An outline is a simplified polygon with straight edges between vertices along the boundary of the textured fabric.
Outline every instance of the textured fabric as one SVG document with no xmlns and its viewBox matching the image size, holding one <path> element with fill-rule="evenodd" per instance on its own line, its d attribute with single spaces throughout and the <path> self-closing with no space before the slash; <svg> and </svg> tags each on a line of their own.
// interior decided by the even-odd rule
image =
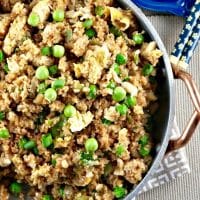
<svg viewBox="0 0 200 200">
<path fill-rule="evenodd" d="M 200 147 L 199 143 L 200 139 L 200 134 L 199 128 L 195 134 L 191 141 L 186 148 L 187 154 L 191 168 L 191 173 L 184 176 L 178 179 L 172 181 L 168 183 L 144 193 L 140 195 L 135 199 L 139 200 L 155 200 L 159 199 L 168 200 L 200 200 L 200 181 L 199 177 L 200 167 Z M 184 23 L 183 19 L 179 17 L 169 16 L 162 16 L 149 16 L 150 21 L 152 22 L 160 35 L 169 53 L 173 50 L 173 46 L 175 43 L 182 28 Z M 176 117 L 181 131 L 184 127 L 193 111 L 193 107 L 189 98 L 186 90 L 182 82 L 176 80 L 175 84 L 176 90 Z M 190 66 L 188 70 L 193 76 L 198 85 L 200 85 L 200 68 L 199 64 L 200 58 L 200 49 L 198 46 L 191 61 Z"/>
</svg>

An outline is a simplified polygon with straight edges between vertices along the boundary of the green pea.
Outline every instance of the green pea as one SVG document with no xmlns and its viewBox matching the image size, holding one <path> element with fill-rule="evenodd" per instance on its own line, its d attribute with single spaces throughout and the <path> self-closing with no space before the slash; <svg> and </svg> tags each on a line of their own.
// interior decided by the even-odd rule
<svg viewBox="0 0 200 200">
<path fill-rule="evenodd" d="M 128 108 L 125 104 L 121 104 L 116 106 L 116 111 L 121 115 L 126 115 L 128 111 Z"/>
<path fill-rule="evenodd" d="M 121 72 L 120 67 L 116 62 L 113 66 L 114 67 L 114 71 L 118 74 L 116 75 L 120 75 Z"/>
<path fill-rule="evenodd" d="M 40 22 L 40 18 L 38 14 L 34 13 L 31 13 L 28 18 L 28 23 L 30 26 L 37 27 L 38 26 Z"/>
<path fill-rule="evenodd" d="M 52 88 L 56 90 L 59 89 L 63 88 L 65 85 L 65 80 L 63 79 L 56 79 L 58 80 L 53 81 L 51 87 L 52 85 Z"/>
<path fill-rule="evenodd" d="M 50 102 L 52 102 L 56 100 L 57 98 L 57 94 L 55 90 L 56 89 L 50 88 L 49 88 L 45 91 L 44 95 L 45 99 Z"/>
<path fill-rule="evenodd" d="M 47 195 L 47 194 L 43 196 L 42 199 L 43 200 L 53 200 L 53 197 L 51 195 Z"/>
<path fill-rule="evenodd" d="M 65 15 L 64 10 L 58 9 L 54 11 L 52 17 L 53 15 L 53 20 L 56 22 L 60 22 L 64 21 Z"/>
<path fill-rule="evenodd" d="M 145 157 L 149 155 L 151 151 L 150 148 L 149 148 L 146 146 L 141 146 L 139 150 L 140 155 L 143 157 Z"/>
<path fill-rule="evenodd" d="M 139 144 L 141 144 L 143 146 L 147 145 L 149 141 L 149 139 L 148 135 L 145 135 L 141 136 L 139 140 Z"/>
<path fill-rule="evenodd" d="M 49 72 L 47 67 L 45 66 L 41 66 L 37 68 L 36 73 L 36 78 L 39 80 L 45 80 L 49 78 Z"/>
<path fill-rule="evenodd" d="M 24 149 L 29 150 L 33 149 L 36 145 L 35 141 L 31 140 L 28 141 L 28 142 L 24 144 Z"/>
<path fill-rule="evenodd" d="M 142 34 L 138 33 L 137 33 L 133 35 L 133 41 L 134 41 L 136 45 L 141 45 L 144 41 L 144 36 Z"/>
<path fill-rule="evenodd" d="M 4 128 L 0 129 L 0 138 L 6 139 L 10 137 L 10 136 L 9 132 L 7 128 Z"/>
<path fill-rule="evenodd" d="M 47 135 L 43 135 L 42 138 L 42 145 L 46 148 L 47 148 L 53 144 L 53 142 L 52 135 L 50 134 L 45 134 Z"/>
<path fill-rule="evenodd" d="M 76 108 L 73 106 L 69 104 L 69 105 L 66 106 L 64 110 L 64 116 L 68 118 L 72 117 L 76 115 Z"/>
<path fill-rule="evenodd" d="M 4 58 L 4 54 L 2 50 L 0 50 L 0 63 L 3 62 Z"/>
<path fill-rule="evenodd" d="M 104 15 L 104 10 L 106 9 L 102 6 L 96 6 L 95 10 L 95 14 L 101 17 L 102 16 Z"/>
<path fill-rule="evenodd" d="M 125 100 L 125 102 L 124 103 L 130 108 L 134 107 L 137 103 L 137 101 L 136 97 L 132 96 L 128 96 Z"/>
<path fill-rule="evenodd" d="M 58 66 L 57 65 L 53 65 L 48 68 L 50 76 L 52 76 L 58 73 Z"/>
<path fill-rule="evenodd" d="M 0 121 L 4 120 L 5 118 L 5 113 L 1 111 L 0 112 Z"/>
<path fill-rule="evenodd" d="M 142 72 L 142 73 L 144 76 L 148 76 L 151 75 L 152 71 L 153 73 L 154 68 L 151 64 L 147 64 L 143 67 Z"/>
<path fill-rule="evenodd" d="M 44 56 L 50 56 L 51 54 L 51 47 L 45 46 L 47 47 L 43 47 L 41 50 L 41 54 Z"/>
<path fill-rule="evenodd" d="M 85 34 L 89 37 L 87 38 L 91 39 L 96 36 L 96 31 L 94 29 L 90 28 L 91 29 L 87 29 L 85 32 Z"/>
<path fill-rule="evenodd" d="M 117 54 L 116 59 L 116 61 L 115 62 L 120 65 L 122 65 L 126 64 L 127 60 L 127 59 L 124 55 L 120 53 L 121 54 Z"/>
<path fill-rule="evenodd" d="M 112 99 L 117 102 L 123 101 L 126 97 L 126 92 L 124 88 L 120 87 L 116 87 L 113 92 Z"/>
<path fill-rule="evenodd" d="M 97 95 L 97 89 L 96 85 L 90 85 L 89 88 L 90 90 L 88 95 L 91 99 L 95 99 Z"/>
<path fill-rule="evenodd" d="M 45 90 L 46 90 L 47 86 L 45 82 L 41 83 L 40 83 L 37 88 L 37 92 L 43 94 L 44 94 Z"/>
<path fill-rule="evenodd" d="M 118 157 L 122 156 L 122 155 L 125 151 L 125 147 L 124 146 L 120 144 L 120 145 L 117 146 L 116 151 L 117 152 L 115 152 Z"/>
<path fill-rule="evenodd" d="M 55 58 L 60 58 L 64 56 L 65 52 L 65 48 L 61 45 L 54 45 L 52 48 L 52 53 Z"/>
<path fill-rule="evenodd" d="M 91 153 L 95 152 L 98 148 L 98 143 L 96 139 L 94 138 L 90 138 L 86 140 L 85 144 L 85 148 L 87 152 L 91 152 Z"/>
<path fill-rule="evenodd" d="M 93 20 L 91 19 L 87 19 L 83 22 L 83 26 L 86 30 L 87 29 L 91 28 L 93 24 Z"/>
<path fill-rule="evenodd" d="M 122 33 L 119 29 L 114 26 L 111 26 L 109 30 L 111 34 L 112 33 L 115 37 L 118 37 L 122 35 Z"/>
<path fill-rule="evenodd" d="M 117 186 L 115 187 L 113 192 L 115 197 L 119 199 L 124 197 L 126 195 L 127 191 L 126 189 L 122 187 Z"/>
<path fill-rule="evenodd" d="M 19 195 L 17 194 L 21 193 L 22 189 L 22 184 L 17 182 L 14 182 L 10 184 L 9 189 L 12 194 Z"/>
</svg>

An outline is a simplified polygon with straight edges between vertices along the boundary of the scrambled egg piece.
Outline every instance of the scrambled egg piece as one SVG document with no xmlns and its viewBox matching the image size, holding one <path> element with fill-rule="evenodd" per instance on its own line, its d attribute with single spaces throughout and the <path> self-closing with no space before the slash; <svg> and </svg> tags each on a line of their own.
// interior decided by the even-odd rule
<svg viewBox="0 0 200 200">
<path fill-rule="evenodd" d="M 82 130 L 88 126 L 92 121 L 94 116 L 93 115 L 89 110 L 87 113 L 81 114 L 81 113 L 77 111 L 76 115 L 70 118 L 69 117 L 68 124 L 69 122 L 71 132 L 78 132 Z"/>
</svg>

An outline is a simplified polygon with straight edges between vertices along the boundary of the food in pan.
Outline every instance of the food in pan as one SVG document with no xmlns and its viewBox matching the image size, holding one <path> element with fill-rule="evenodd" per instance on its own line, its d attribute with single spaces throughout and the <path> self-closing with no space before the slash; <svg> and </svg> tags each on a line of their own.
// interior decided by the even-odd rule
<svg viewBox="0 0 200 200">
<path fill-rule="evenodd" d="M 152 161 L 151 151 L 153 144 L 151 137 L 151 116 L 155 109 L 157 99 L 156 92 L 157 84 L 156 80 L 157 66 L 162 53 L 156 46 L 155 42 L 149 40 L 139 26 L 135 17 L 130 11 L 121 9 L 110 0 L 105 1 L 45 0 L 21 1 L 2 1 L 1 5 L 0 26 L 0 142 L 0 164 L 1 170 L 0 199 L 8 199 L 11 194 L 23 200 L 25 193 L 37 200 L 62 199 L 89 200 L 109 200 L 123 198 L 128 192 L 131 187 L 139 182 L 147 171 Z M 24 189 L 24 185 L 28 185 L 30 189 Z"/>
</svg>

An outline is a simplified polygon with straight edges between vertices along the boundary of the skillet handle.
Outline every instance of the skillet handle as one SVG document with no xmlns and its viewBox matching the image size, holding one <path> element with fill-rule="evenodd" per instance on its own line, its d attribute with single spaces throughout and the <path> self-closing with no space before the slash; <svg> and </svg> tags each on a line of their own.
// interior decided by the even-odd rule
<svg viewBox="0 0 200 200">
<path fill-rule="evenodd" d="M 190 74 L 182 70 L 175 68 L 173 68 L 175 78 L 177 79 L 181 79 L 185 84 L 188 91 L 191 99 L 193 103 L 195 109 L 184 130 L 182 135 L 177 139 L 173 140 L 170 140 L 169 143 L 167 150 L 167 153 L 169 153 L 182 147 L 186 145 L 190 140 L 195 131 L 195 130 L 200 122 L 200 94 L 198 90 L 197 86 L 192 77 Z"/>
</svg>

